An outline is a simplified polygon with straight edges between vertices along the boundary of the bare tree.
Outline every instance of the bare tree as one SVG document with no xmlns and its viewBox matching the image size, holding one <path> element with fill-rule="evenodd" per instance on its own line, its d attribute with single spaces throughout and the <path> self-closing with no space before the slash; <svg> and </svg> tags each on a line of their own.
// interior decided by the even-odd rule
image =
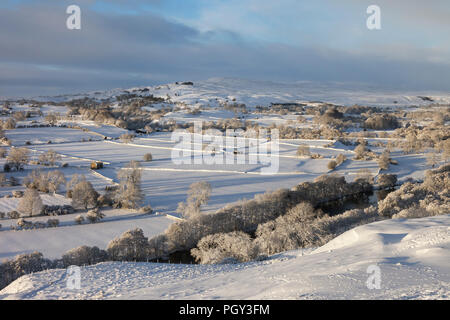
<svg viewBox="0 0 450 320">
<path fill-rule="evenodd" d="M 177 212 L 182 213 L 184 217 L 188 218 L 193 217 L 199 214 L 201 205 L 206 204 L 210 198 L 211 190 L 211 185 L 205 181 L 202 181 L 191 184 L 188 192 L 188 196 L 186 202 L 179 203 L 178 207 Z"/>
</svg>

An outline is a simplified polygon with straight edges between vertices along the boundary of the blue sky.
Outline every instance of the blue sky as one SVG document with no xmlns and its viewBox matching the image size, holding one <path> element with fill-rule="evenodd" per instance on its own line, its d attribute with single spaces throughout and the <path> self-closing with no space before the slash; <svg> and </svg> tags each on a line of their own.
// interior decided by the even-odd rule
<svg viewBox="0 0 450 320">
<path fill-rule="evenodd" d="M 162 83 L 170 81 L 206 79 L 212 77 L 234 77 L 280 81 L 325 81 L 355 82 L 396 89 L 449 91 L 450 85 L 450 2 L 446 0 L 421 1 L 417 0 L 379 0 L 375 1 L 355 0 L 324 0 L 316 1 L 282 0 L 277 1 L 261 0 L 116 0 L 106 1 L 84 0 L 73 1 L 59 0 L 7 0 L 0 3 L 0 96 L 53 94 Z M 71 4 L 80 5 L 82 13 L 82 30 L 70 31 L 65 28 L 65 8 Z M 380 5 L 382 29 L 374 31 L 366 29 L 366 8 L 372 4 Z"/>
</svg>

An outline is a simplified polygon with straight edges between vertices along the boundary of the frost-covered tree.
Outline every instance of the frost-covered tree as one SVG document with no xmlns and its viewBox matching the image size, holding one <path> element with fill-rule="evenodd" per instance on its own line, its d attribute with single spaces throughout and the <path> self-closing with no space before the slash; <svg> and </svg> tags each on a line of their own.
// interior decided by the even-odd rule
<svg viewBox="0 0 450 320">
<path fill-rule="evenodd" d="M 177 212 L 182 213 L 185 218 L 190 218 L 195 216 L 199 214 L 201 205 L 206 204 L 210 198 L 211 190 L 212 190 L 211 186 L 208 182 L 204 181 L 199 181 L 201 182 L 196 182 L 190 185 L 188 192 L 188 196 L 186 202 L 182 202 L 178 204 Z"/>
<path fill-rule="evenodd" d="M 450 164 L 446 164 L 437 169 L 426 172 L 424 183 L 413 183 L 409 182 L 405 183 L 397 190 L 388 194 L 386 198 L 378 202 L 378 209 L 381 215 L 391 217 L 399 213 L 404 210 L 419 210 L 423 216 L 421 209 L 425 209 L 429 216 L 443 214 L 447 214 L 450 210 L 450 198 L 449 194 L 450 178 Z M 404 216 L 415 215 L 410 213 L 403 213 Z"/>
<path fill-rule="evenodd" d="M 135 161 L 131 161 L 128 165 L 120 170 L 117 176 L 119 180 L 119 186 L 116 192 L 115 197 L 115 202 L 118 207 L 135 209 L 141 205 L 144 198 L 141 187 L 141 182 L 142 170 L 139 162 Z"/>
<path fill-rule="evenodd" d="M 197 247 L 191 250 L 191 254 L 195 257 L 196 261 L 205 264 L 234 263 L 251 261 L 255 259 L 258 253 L 258 252 L 250 236 L 243 232 L 237 231 L 239 232 L 223 233 L 209 235 L 203 238 L 198 242 Z"/>
<path fill-rule="evenodd" d="M 59 190 L 60 186 L 65 184 L 66 180 L 64 175 L 61 171 L 57 170 L 52 171 L 48 172 L 47 176 L 48 182 L 48 187 L 49 191 L 55 193 Z"/>
<path fill-rule="evenodd" d="M 109 243 L 107 247 L 107 251 L 110 257 L 114 261 L 144 261 L 148 260 L 148 246 L 149 248 L 148 239 L 145 237 L 142 229 L 136 228 L 138 229 L 130 230 L 124 233 L 119 237 L 113 240 Z"/>
<path fill-rule="evenodd" d="M 163 256 L 167 254 L 169 250 L 169 245 L 167 236 L 165 234 L 161 234 L 150 239 L 148 243 L 148 255 L 149 259 L 155 259 Z"/>
<path fill-rule="evenodd" d="M 31 216 L 35 216 L 41 214 L 41 213 L 43 209 L 43 204 L 40 196 L 37 190 L 29 188 L 25 191 L 23 198 L 19 202 L 17 210 L 24 215 Z"/>
<path fill-rule="evenodd" d="M 78 247 L 67 251 L 62 257 L 63 263 L 65 267 L 71 266 L 72 265 L 81 266 L 97 264 L 97 263 L 104 262 L 108 260 L 108 255 L 106 251 L 102 250 L 95 246 L 93 247 L 83 246 Z"/>
<path fill-rule="evenodd" d="M 28 254 L 24 254 L 16 256 L 14 260 L 7 261 L 0 265 L 0 289 L 1 289 L 16 279 L 23 275 L 41 271 L 51 268 L 54 266 L 53 262 L 47 259 L 44 259 L 42 253 L 35 252 Z"/>
<path fill-rule="evenodd" d="M 9 153 L 6 160 L 9 165 L 14 168 L 18 171 L 23 169 L 24 165 L 28 163 L 29 157 L 29 153 L 30 153 L 29 149 L 25 148 L 12 148 Z"/>
<path fill-rule="evenodd" d="M 80 181 L 73 187 L 72 194 L 72 206 L 75 208 L 82 208 L 86 210 L 90 207 L 95 207 L 97 204 L 97 200 L 99 195 L 93 187 L 91 183 L 84 178 L 86 177 L 82 177 Z"/>
<path fill-rule="evenodd" d="M 61 155 L 60 155 L 53 150 L 51 149 L 46 152 L 40 155 L 38 160 L 40 164 L 47 166 L 54 166 L 57 161 L 61 160 Z"/>
<path fill-rule="evenodd" d="M 390 155 L 388 150 L 385 150 L 378 159 L 377 162 L 381 170 L 387 170 L 389 169 L 390 159 Z"/>
<path fill-rule="evenodd" d="M 299 157 L 308 156 L 312 155 L 311 154 L 309 145 L 302 144 L 298 146 L 296 154 Z"/>
<path fill-rule="evenodd" d="M 355 155 L 355 159 L 363 159 L 367 151 L 366 145 L 365 143 L 361 143 L 354 149 Z"/>
<path fill-rule="evenodd" d="M 63 173 L 61 171 L 57 170 L 47 172 L 43 172 L 40 170 L 33 170 L 28 176 L 24 178 L 23 183 L 26 187 L 35 189 L 42 192 L 47 192 L 45 193 L 51 192 L 55 193 L 59 188 L 61 184 L 65 184 L 66 180 Z"/>
</svg>

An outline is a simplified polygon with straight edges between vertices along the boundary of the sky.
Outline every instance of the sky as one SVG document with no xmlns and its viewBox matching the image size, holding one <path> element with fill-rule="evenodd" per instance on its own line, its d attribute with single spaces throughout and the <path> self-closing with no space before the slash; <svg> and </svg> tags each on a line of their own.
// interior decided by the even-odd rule
<svg viewBox="0 0 450 320">
<path fill-rule="evenodd" d="M 385 88 L 411 90 L 450 91 L 450 1 L 446 0 L 339 0 L 154 0 L 113 0 L 107 1 L 85 0 L 1 0 L 0 5 L 0 96 L 8 97 L 19 96 L 53 95 L 158 84 L 177 81 L 196 81 L 220 77 L 228 77 L 285 82 L 306 81 L 356 83 Z M 381 30 L 369 30 L 366 25 L 367 7 L 375 4 L 381 8 Z M 81 8 L 81 30 L 68 30 L 66 7 L 75 4 Z"/>
</svg>

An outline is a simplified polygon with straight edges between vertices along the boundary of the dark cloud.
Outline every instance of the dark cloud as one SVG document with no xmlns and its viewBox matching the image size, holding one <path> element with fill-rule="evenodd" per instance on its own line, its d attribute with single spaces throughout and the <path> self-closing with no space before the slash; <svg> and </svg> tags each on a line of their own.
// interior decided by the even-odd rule
<svg viewBox="0 0 450 320">
<path fill-rule="evenodd" d="M 450 66 L 416 59 L 392 59 L 380 56 L 353 53 L 315 47 L 298 47 L 276 44 L 252 44 L 241 39 L 237 33 L 224 30 L 215 30 L 203 33 L 193 28 L 147 12 L 140 15 L 124 15 L 100 13 L 82 9 L 82 30 L 66 30 L 65 23 L 67 16 L 60 6 L 24 6 L 6 9 L 0 11 L 0 30 L 8 30 L 0 33 L 1 52 L 0 57 L 0 96 L 52 94 L 151 84 L 179 80 L 197 80 L 213 77 L 238 77 L 273 80 L 359 81 L 400 88 L 445 90 L 450 87 Z"/>
</svg>

